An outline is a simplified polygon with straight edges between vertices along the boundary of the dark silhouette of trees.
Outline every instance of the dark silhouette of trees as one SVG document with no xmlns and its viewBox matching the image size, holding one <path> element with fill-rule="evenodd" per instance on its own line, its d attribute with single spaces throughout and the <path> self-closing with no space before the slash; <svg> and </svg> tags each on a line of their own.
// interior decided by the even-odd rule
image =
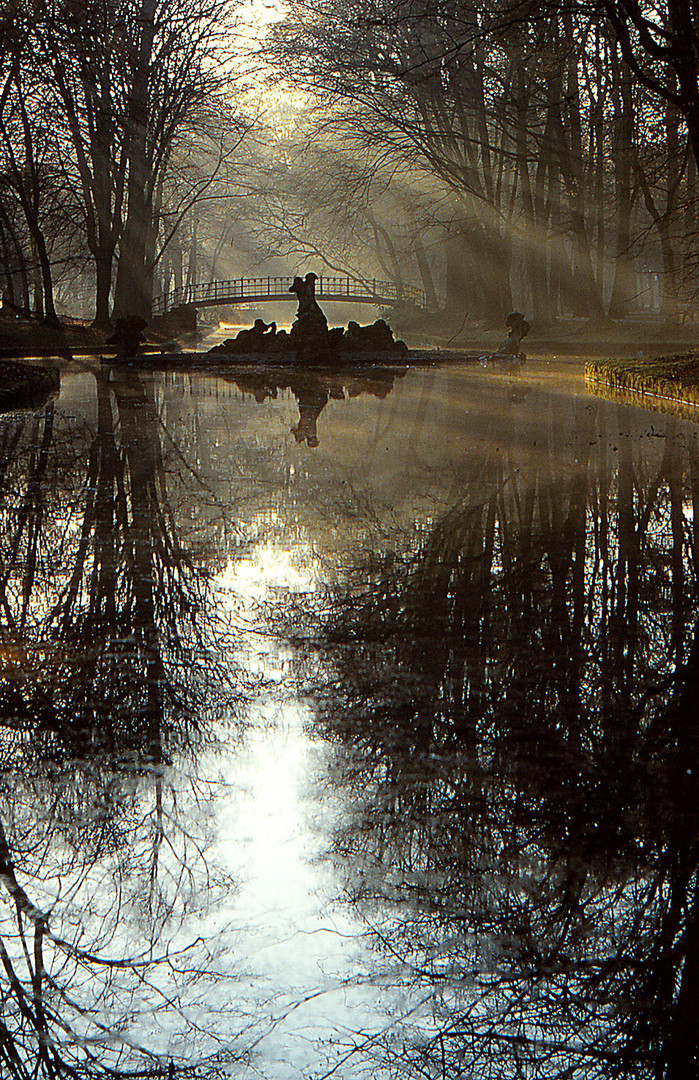
<svg viewBox="0 0 699 1080">
<path fill-rule="evenodd" d="M 2 148 L 3 170 L 4 234 L 14 242 L 16 252 L 20 257 L 19 265 L 26 274 L 26 261 L 38 264 L 41 280 L 37 310 L 51 322 L 56 322 L 51 246 L 51 237 L 60 216 L 60 198 L 65 195 L 51 129 L 51 119 L 45 103 L 43 89 L 36 73 L 30 39 L 30 21 L 19 12 L 13 12 L 13 18 L 6 17 L 0 25 L 0 34 L 5 54 L 5 76 L 0 102 L 0 144 Z M 12 220 L 13 216 L 10 199 L 15 202 L 22 215 L 32 254 L 25 254 Z M 11 291 L 13 259 L 7 263 L 5 278 Z"/>
<path fill-rule="evenodd" d="M 699 41 L 699 17 L 691 5 L 670 1 L 661 3 L 648 10 L 634 0 L 605 0 L 604 9 L 624 60 L 639 82 L 681 115 L 686 125 L 691 149 L 695 159 L 699 162 L 699 102 L 697 45 Z"/>
<path fill-rule="evenodd" d="M 156 264 L 184 215 L 210 186 L 247 129 L 222 95 L 230 25 L 226 5 L 216 0 L 188 0 L 166 5 L 128 0 L 114 4 L 96 0 L 84 5 L 13 4 L 0 28 L 6 55 L 0 103 L 0 133 L 8 217 L 12 219 L 12 201 L 21 209 L 42 274 L 47 316 L 55 319 L 51 271 L 62 250 L 51 251 L 51 240 L 60 223 L 70 243 L 69 254 L 91 258 L 95 282 L 95 324 L 108 326 L 112 301 L 116 315 L 142 314 L 149 318 Z M 5 279 L 11 282 L 13 270 L 6 270 Z M 192 155 L 192 136 L 199 145 Z"/>
<path fill-rule="evenodd" d="M 122 225 L 124 188 L 127 166 L 123 120 L 130 78 L 128 53 L 129 29 L 129 6 L 97 4 L 54 9 L 43 5 L 34 16 L 30 44 L 35 52 L 34 63 L 38 61 L 43 91 L 49 94 L 55 117 L 60 123 L 58 152 L 77 197 L 87 248 L 94 260 L 96 283 L 95 324 L 102 326 L 108 325 L 113 260 Z"/>
<path fill-rule="evenodd" d="M 178 172 L 178 143 L 186 131 L 194 132 L 200 142 L 199 150 L 205 172 L 188 185 L 186 196 L 181 195 L 176 224 L 209 186 L 246 131 L 245 125 L 224 105 L 225 65 L 228 61 L 225 35 L 231 31 L 227 18 L 228 6 L 220 0 L 185 0 L 178 6 L 159 6 L 150 0 L 144 0 L 137 19 L 138 36 L 133 43 L 130 58 L 132 73 L 125 121 L 128 173 L 124 229 L 120 241 L 119 265 L 115 285 L 115 315 L 150 315 L 155 267 L 161 252 L 157 241 L 168 243 L 174 231 L 172 222 L 162 236 L 163 198 L 168 171 Z M 205 152 L 205 145 L 213 143 L 213 155 Z M 223 121 L 231 130 L 223 133 Z"/>
</svg>

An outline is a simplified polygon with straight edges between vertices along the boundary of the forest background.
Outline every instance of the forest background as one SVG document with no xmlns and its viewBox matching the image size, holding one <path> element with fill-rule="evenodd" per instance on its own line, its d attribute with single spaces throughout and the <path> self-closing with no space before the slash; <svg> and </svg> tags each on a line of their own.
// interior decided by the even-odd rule
<svg viewBox="0 0 699 1080">
<path fill-rule="evenodd" d="M 405 285 L 420 285 L 437 318 L 500 326 L 507 312 L 517 306 L 540 326 L 567 317 L 605 321 L 648 317 L 675 324 L 693 318 L 699 281 L 697 261 L 699 118 L 699 26 L 690 6 L 671 0 L 652 5 L 629 0 L 574 2 L 511 0 L 294 0 L 276 7 L 218 0 L 5 0 L 0 15 L 0 281 L 6 308 L 54 321 L 65 314 L 106 327 L 122 314 L 150 316 L 153 299 L 169 290 L 209 280 L 294 273 L 300 267 Z"/>
</svg>

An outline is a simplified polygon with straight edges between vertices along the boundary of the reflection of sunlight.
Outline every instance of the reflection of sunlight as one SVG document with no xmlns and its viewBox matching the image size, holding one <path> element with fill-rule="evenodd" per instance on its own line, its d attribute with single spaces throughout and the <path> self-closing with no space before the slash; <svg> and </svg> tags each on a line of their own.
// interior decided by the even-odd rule
<svg viewBox="0 0 699 1080">
<path fill-rule="evenodd" d="M 309 545 L 296 545 L 293 550 L 286 550 L 269 545 L 265 545 L 255 549 L 246 557 L 235 560 L 229 559 L 227 566 L 218 577 L 218 584 L 222 589 L 230 591 L 242 600 L 261 600 L 269 593 L 284 591 L 295 593 L 313 590 L 317 583 L 317 576 L 313 564 L 313 552 Z"/>
<path fill-rule="evenodd" d="M 253 725 L 242 748 L 228 757 L 229 798 L 218 802 L 216 817 L 219 838 L 207 851 L 213 864 L 224 865 L 239 882 L 239 887 L 203 927 L 208 934 L 218 932 L 224 954 L 230 958 L 233 983 L 228 985 L 229 1001 L 242 1020 L 240 1035 L 254 1044 L 251 1060 L 255 1073 L 269 1080 L 282 1080 L 337 1069 L 338 1078 L 358 1075 L 353 1053 L 347 1071 L 340 1062 L 357 1031 L 380 1031 L 385 1023 L 381 978 L 375 970 L 369 977 L 364 940 L 365 925 L 335 899 L 338 889 L 332 862 L 322 858 L 330 844 L 330 834 L 338 809 L 332 792 L 317 783 L 327 768 L 327 748 L 307 736 L 310 709 L 300 701 L 288 700 L 282 704 L 260 704 L 251 717 Z"/>
<path fill-rule="evenodd" d="M 341 1061 L 357 1030 L 380 1031 L 384 1024 L 381 979 L 374 970 L 369 981 L 363 922 L 336 900 L 340 887 L 332 860 L 326 859 L 338 810 L 332 787 L 318 782 L 328 772 L 328 747 L 310 735 L 313 707 L 298 697 L 286 682 L 274 684 L 288 650 L 279 640 L 265 635 L 252 638 L 253 646 L 245 662 L 265 675 L 265 690 L 251 710 L 244 744 L 229 756 L 226 771 L 230 795 L 217 805 L 218 838 L 208 851 L 213 863 L 224 866 L 240 884 L 228 903 L 214 915 L 211 928 L 219 927 L 226 953 L 232 957 L 240 981 L 234 990 L 236 1007 L 254 1032 L 254 1069 L 263 1077 L 274 1080 L 337 1069 L 338 1078 L 356 1074 L 353 1052 L 346 1071 Z M 316 588 L 320 577 L 313 546 L 285 535 L 270 540 L 269 533 L 246 557 L 229 562 L 216 581 L 230 604 L 251 613 L 253 627 L 257 621 L 256 605 L 278 594 L 298 594 Z"/>
<path fill-rule="evenodd" d="M 257 947 L 283 947 L 293 955 L 301 945 L 292 946 L 287 936 L 291 934 L 320 928 L 317 891 L 323 876 L 312 862 L 322 838 L 323 829 L 318 829 L 318 807 L 311 813 L 309 782 L 319 766 L 320 749 L 312 745 L 303 730 L 309 714 L 298 702 L 288 702 L 278 717 L 264 717 L 265 709 L 256 717 L 254 729 L 249 736 L 245 753 L 237 763 L 240 798 L 222 835 L 228 837 L 230 859 L 243 854 L 246 883 L 238 900 L 239 916 L 245 912 L 260 922 L 256 931 Z"/>
</svg>

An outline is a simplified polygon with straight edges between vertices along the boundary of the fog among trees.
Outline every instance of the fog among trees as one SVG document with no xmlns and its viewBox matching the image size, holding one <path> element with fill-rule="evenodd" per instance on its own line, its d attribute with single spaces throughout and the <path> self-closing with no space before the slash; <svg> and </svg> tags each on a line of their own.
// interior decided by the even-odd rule
<svg viewBox="0 0 699 1080">
<path fill-rule="evenodd" d="M 6 1 L 1 13 L 0 124 L 0 269 L 6 302 L 54 319 L 57 311 L 93 317 L 100 326 L 119 314 L 149 314 L 153 295 L 198 280 L 293 271 L 311 258 L 318 269 L 421 285 L 433 309 L 496 325 L 516 305 L 540 323 L 565 315 L 605 321 L 650 312 L 673 323 L 693 312 L 696 296 L 697 159 L 699 134 L 695 16 L 685 4 L 638 5 L 630 1 L 466 3 L 437 0 L 290 0 L 262 22 L 245 5 L 219 0 L 87 0 L 83 4 Z"/>
</svg>

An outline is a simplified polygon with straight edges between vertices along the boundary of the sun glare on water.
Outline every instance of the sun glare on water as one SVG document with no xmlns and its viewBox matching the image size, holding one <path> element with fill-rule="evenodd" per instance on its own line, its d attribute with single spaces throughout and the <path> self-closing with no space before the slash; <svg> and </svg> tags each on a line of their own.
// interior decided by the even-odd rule
<svg viewBox="0 0 699 1080">
<path fill-rule="evenodd" d="M 292 551 L 266 545 L 253 550 L 248 557 L 230 561 L 217 579 L 221 588 L 232 593 L 241 600 L 260 601 L 270 594 L 283 591 L 294 593 L 312 590 L 316 583 L 316 575 L 312 563 L 312 549 L 298 546 Z"/>
</svg>

